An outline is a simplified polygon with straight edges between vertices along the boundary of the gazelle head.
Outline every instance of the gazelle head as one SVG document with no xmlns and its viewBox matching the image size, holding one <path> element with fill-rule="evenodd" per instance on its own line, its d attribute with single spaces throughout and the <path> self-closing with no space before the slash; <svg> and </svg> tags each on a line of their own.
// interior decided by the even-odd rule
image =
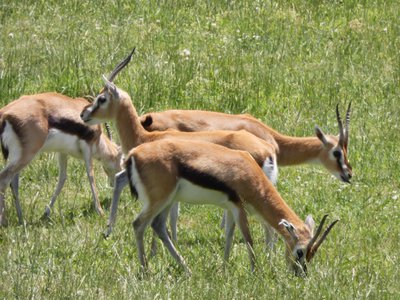
<svg viewBox="0 0 400 300">
<path fill-rule="evenodd" d="M 348 160 L 348 152 L 349 130 L 351 103 L 350 103 L 347 110 L 346 115 L 345 125 L 344 127 L 339 113 L 339 108 L 337 104 L 336 108 L 336 112 L 339 131 L 339 136 L 325 135 L 322 131 L 317 125 L 315 129 L 317 136 L 323 145 L 323 150 L 320 155 L 320 159 L 322 164 L 336 177 L 343 182 L 350 183 L 350 179 L 352 178 L 352 168 Z"/>
<path fill-rule="evenodd" d="M 126 99 L 131 101 L 129 95 L 124 91 L 118 88 L 113 82 L 118 73 L 129 63 L 135 51 L 135 47 L 130 54 L 122 61 L 115 67 L 108 78 L 103 75 L 103 78 L 105 85 L 101 92 L 96 96 L 94 102 L 84 108 L 80 115 L 82 120 L 87 124 L 92 125 L 102 123 L 106 121 L 111 119 L 115 119 L 118 109 L 118 102 Z"/>
<path fill-rule="evenodd" d="M 287 240 L 286 256 L 290 269 L 294 272 L 296 276 L 307 276 L 307 265 L 312 259 L 320 246 L 325 239 L 332 228 L 340 220 L 336 220 L 329 225 L 320 238 L 322 228 L 328 215 L 324 215 L 317 230 L 314 235 L 315 222 L 310 214 L 305 221 L 305 227 L 300 231 L 291 223 L 283 219 L 279 224 L 285 227 L 292 239 L 288 242 Z"/>
</svg>

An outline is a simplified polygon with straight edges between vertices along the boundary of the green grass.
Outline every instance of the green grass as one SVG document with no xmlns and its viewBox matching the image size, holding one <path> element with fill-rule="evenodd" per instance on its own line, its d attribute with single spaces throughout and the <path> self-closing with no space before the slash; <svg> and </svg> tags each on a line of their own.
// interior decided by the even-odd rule
<svg viewBox="0 0 400 300">
<path fill-rule="evenodd" d="M 319 251 L 306 279 L 295 278 L 285 270 L 283 241 L 278 242 L 276 254 L 263 250 L 261 225 L 254 219 L 251 223 L 259 269 L 251 275 L 245 247 L 237 233 L 229 265 L 223 268 L 223 233 L 218 229 L 221 213 L 212 207 L 182 207 L 179 223 L 179 249 L 193 271 L 193 276 L 187 277 L 163 248 L 150 261 L 150 272 L 145 276 L 140 275 L 131 223 L 141 206 L 125 191 L 122 197 L 117 225 L 111 239 L 103 240 L 101 234 L 107 223 L 90 210 L 91 196 L 81 162 L 71 160 L 68 181 L 59 199 L 51 222 L 41 223 L 39 219 L 55 186 L 57 175 L 56 163 L 52 155 L 42 155 L 22 173 L 21 192 L 26 226 L 18 226 L 11 195 L 6 193 L 10 226 L 0 229 L 0 298 L 79 298 L 83 299 L 126 298 L 195 298 L 242 299 L 259 298 L 394 299 L 399 297 L 399 217 L 400 177 L 399 148 L 400 24 L 398 16 L 400 4 L 396 1 L 161 1 L 0 1 L 0 99 L 2 106 L 22 95 L 55 90 L 73 97 L 97 93 L 102 86 L 101 74 L 106 74 L 136 45 L 137 51 L 132 62 L 116 79 L 117 85 L 129 92 L 139 113 L 174 108 L 215 110 L 232 113 L 250 113 L 283 133 L 300 136 L 312 135 L 316 123 L 326 132 L 337 134 L 334 107 L 339 102 L 343 111 L 350 100 L 353 106 L 349 155 L 354 171 L 353 185 L 343 185 L 318 166 L 281 168 L 278 188 L 284 198 L 302 218 L 311 213 L 317 221 L 325 214 L 342 219 Z M 104 206 L 108 208 L 112 191 L 101 169 L 96 165 L 99 192 Z"/>
</svg>

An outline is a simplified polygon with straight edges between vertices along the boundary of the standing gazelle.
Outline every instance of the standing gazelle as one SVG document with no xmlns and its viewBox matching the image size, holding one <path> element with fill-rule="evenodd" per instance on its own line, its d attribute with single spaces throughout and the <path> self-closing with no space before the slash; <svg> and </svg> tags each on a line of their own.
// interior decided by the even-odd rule
<svg viewBox="0 0 400 300">
<path fill-rule="evenodd" d="M 245 130 L 261 138 L 270 141 L 272 136 L 278 146 L 278 154 L 277 158 L 278 166 L 284 166 L 295 165 L 303 163 L 318 163 L 323 165 L 330 173 L 343 182 L 349 183 L 352 176 L 352 169 L 347 157 L 348 150 L 350 111 L 350 103 L 346 115 L 345 124 L 344 128 L 339 114 L 338 105 L 336 108 L 336 113 L 339 130 L 339 137 L 324 134 L 320 128 L 316 126 L 316 137 L 294 137 L 281 134 L 253 117 L 249 115 L 234 115 L 217 112 L 194 110 L 171 110 L 160 112 L 149 113 L 140 117 L 141 123 L 146 130 L 151 131 L 161 131 L 171 129 L 188 132 L 219 130 Z"/>
<path fill-rule="evenodd" d="M 174 138 L 174 139 L 201 140 L 221 145 L 230 148 L 249 152 L 273 183 L 275 183 L 277 175 L 276 160 L 276 146 L 272 137 L 269 143 L 245 131 L 228 131 L 194 132 L 190 133 L 175 131 L 153 132 L 148 132 L 141 126 L 138 115 L 130 97 L 126 92 L 116 87 L 116 85 L 104 77 L 105 87 L 92 104 L 88 105 L 82 112 L 81 117 L 88 124 L 96 124 L 110 120 L 114 121 L 120 137 L 122 149 L 126 153 L 141 144 L 157 140 Z M 119 194 L 123 186 L 128 182 L 123 178 L 126 174 L 122 173 L 117 175 L 113 200 L 108 226 L 107 235 L 111 233 L 112 227 L 115 223 Z M 177 205 L 172 208 L 171 220 L 172 236 L 176 240 L 176 225 Z M 269 228 L 265 228 L 267 236 L 267 243 L 272 246 L 273 241 Z M 124 61 L 124 65 L 128 64 L 131 54 Z M 233 233 L 227 232 L 228 238 Z"/>
<path fill-rule="evenodd" d="M 272 182 L 275 183 L 277 178 L 276 155 L 276 147 L 257 137 L 245 131 L 227 131 L 197 132 L 191 133 L 174 131 L 156 132 L 148 132 L 143 129 L 139 122 L 138 116 L 130 98 L 127 93 L 119 89 L 112 83 L 105 79 L 106 86 L 102 94 L 100 94 L 92 104 L 85 108 L 81 116 L 84 121 L 88 124 L 96 124 L 102 121 L 109 120 L 114 120 L 121 140 L 121 145 L 125 153 L 141 144 L 157 140 L 174 138 L 172 139 L 200 140 L 218 144 L 229 148 L 247 151 L 249 152 Z M 117 176 L 114 188 L 118 196 L 114 196 L 108 226 L 108 236 L 111 232 L 112 228 L 115 223 L 119 194 L 123 187 L 127 182 L 124 178 L 125 174 L 120 172 Z M 171 222 L 172 236 L 176 240 L 176 226 L 177 210 L 178 206 L 174 206 L 172 210 Z M 273 238 L 269 229 L 265 227 L 267 236 L 267 243 L 272 246 Z M 227 231 L 227 238 L 230 239 L 229 235 L 234 234 Z"/>
<path fill-rule="evenodd" d="M 92 158 L 98 159 L 102 164 L 111 182 L 113 182 L 114 176 L 121 168 L 121 148 L 108 139 L 102 132 L 101 126 L 86 126 L 80 118 L 80 112 L 89 102 L 82 98 L 73 99 L 57 93 L 42 93 L 44 94 L 26 95 L 8 104 L 0 110 L 0 134 L 3 156 L 8 160 L 6 165 L 0 173 L 0 225 L 6 225 L 5 204 L 5 191 L 10 182 L 13 191 L 19 222 L 23 222 L 21 209 L 18 194 L 18 173 L 31 162 L 39 152 L 57 152 L 59 163 L 59 177 L 57 187 L 45 212 L 45 216 L 49 216 L 52 208 L 66 180 L 67 154 L 84 160 L 91 190 L 95 209 L 102 216 L 103 212 L 96 191 L 92 166 Z"/>
<path fill-rule="evenodd" d="M 184 267 L 187 272 L 191 273 L 184 260 L 176 250 L 166 230 L 166 220 L 169 209 L 174 203 L 179 201 L 196 204 L 211 204 L 225 208 L 228 212 L 226 222 L 227 231 L 232 231 L 236 223 L 239 227 L 247 246 L 252 270 L 254 269 L 255 259 L 245 209 L 253 212 L 265 223 L 271 226 L 282 235 L 286 243 L 287 249 L 286 253 L 290 266 L 298 276 L 306 272 L 306 263 L 311 260 L 331 229 L 337 221 L 333 222 L 325 231 L 321 238 L 317 241 L 326 217 L 322 220 L 314 236 L 314 222 L 311 216 L 307 217 L 304 223 L 285 202 L 248 152 L 228 149 L 212 143 L 174 139 L 168 139 L 142 144 L 131 151 L 126 160 L 126 168 L 132 193 L 137 195 L 139 199 L 143 204 L 142 210 L 133 223 L 135 233 L 139 259 L 143 268 L 147 268 L 147 263 L 144 248 L 143 239 L 145 228 L 150 224 L 176 261 Z M 230 239 L 226 245 L 225 252 L 229 252 L 232 240 Z"/>
</svg>

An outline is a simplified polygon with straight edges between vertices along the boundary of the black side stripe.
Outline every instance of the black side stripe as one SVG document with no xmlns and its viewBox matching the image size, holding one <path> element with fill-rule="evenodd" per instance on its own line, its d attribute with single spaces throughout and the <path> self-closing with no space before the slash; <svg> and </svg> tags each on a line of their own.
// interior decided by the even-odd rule
<svg viewBox="0 0 400 300">
<path fill-rule="evenodd" d="M 58 129 L 66 133 L 78 136 L 81 139 L 88 141 L 92 140 L 95 136 L 95 130 L 88 126 L 82 123 L 76 122 L 76 121 L 65 118 L 56 118 L 52 116 L 48 116 L 48 121 L 49 127 Z"/>
<path fill-rule="evenodd" d="M 195 184 L 206 188 L 215 190 L 220 191 L 228 195 L 229 200 L 236 203 L 240 201 L 239 195 L 231 188 L 223 182 L 218 180 L 218 179 L 211 175 L 197 170 L 183 163 L 179 163 L 178 166 L 179 175 L 183 178 Z"/>
</svg>

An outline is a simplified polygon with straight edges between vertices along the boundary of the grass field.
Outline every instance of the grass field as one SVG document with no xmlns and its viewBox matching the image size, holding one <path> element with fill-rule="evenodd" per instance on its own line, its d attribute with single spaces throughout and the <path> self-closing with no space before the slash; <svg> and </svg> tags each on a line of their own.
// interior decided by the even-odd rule
<svg viewBox="0 0 400 300">
<path fill-rule="evenodd" d="M 49 222 L 38 221 L 57 182 L 57 164 L 53 155 L 41 155 L 21 175 L 21 196 L 26 224 L 19 227 L 10 191 L 7 195 L 9 227 L 0 229 L 0 298 L 105 299 L 197 299 L 319 298 L 328 299 L 396 299 L 400 297 L 399 254 L 400 233 L 399 210 L 400 186 L 399 116 L 400 76 L 400 3 L 396 1 L 185 1 L 18 1 L 0 0 L 0 100 L 2 106 L 24 94 L 55 91 L 74 97 L 97 93 L 102 87 L 101 75 L 106 74 L 136 45 L 137 52 L 132 62 L 116 79 L 117 85 L 129 92 L 139 113 L 176 108 L 213 110 L 234 113 L 249 113 L 283 133 L 296 136 L 313 136 L 316 123 L 327 133 L 338 134 L 334 108 L 338 102 L 343 112 L 351 100 L 353 108 L 350 132 L 349 158 L 353 166 L 354 177 L 351 186 L 340 183 L 319 166 L 304 166 L 280 169 L 278 188 L 284 199 L 303 219 L 311 213 L 318 222 L 325 212 L 341 220 L 324 243 L 310 268 L 307 279 L 293 277 L 286 269 L 283 242 L 279 242 L 275 253 L 264 250 L 262 230 L 256 219 L 250 219 L 258 266 L 254 274 L 250 273 L 246 249 L 237 232 L 230 261 L 224 268 L 223 255 L 224 236 L 218 226 L 222 212 L 212 207 L 183 206 L 180 214 L 178 248 L 194 273 L 188 278 L 164 249 L 150 260 L 150 273 L 141 277 L 131 223 L 140 207 L 126 190 L 122 196 L 118 222 L 113 235 L 105 241 L 101 236 L 107 222 L 91 210 L 91 195 L 81 162 L 72 159 L 68 169 L 69 178 Z M 96 164 L 97 184 L 103 205 L 108 210 L 112 190 L 107 184 L 104 172 Z"/>
</svg>

